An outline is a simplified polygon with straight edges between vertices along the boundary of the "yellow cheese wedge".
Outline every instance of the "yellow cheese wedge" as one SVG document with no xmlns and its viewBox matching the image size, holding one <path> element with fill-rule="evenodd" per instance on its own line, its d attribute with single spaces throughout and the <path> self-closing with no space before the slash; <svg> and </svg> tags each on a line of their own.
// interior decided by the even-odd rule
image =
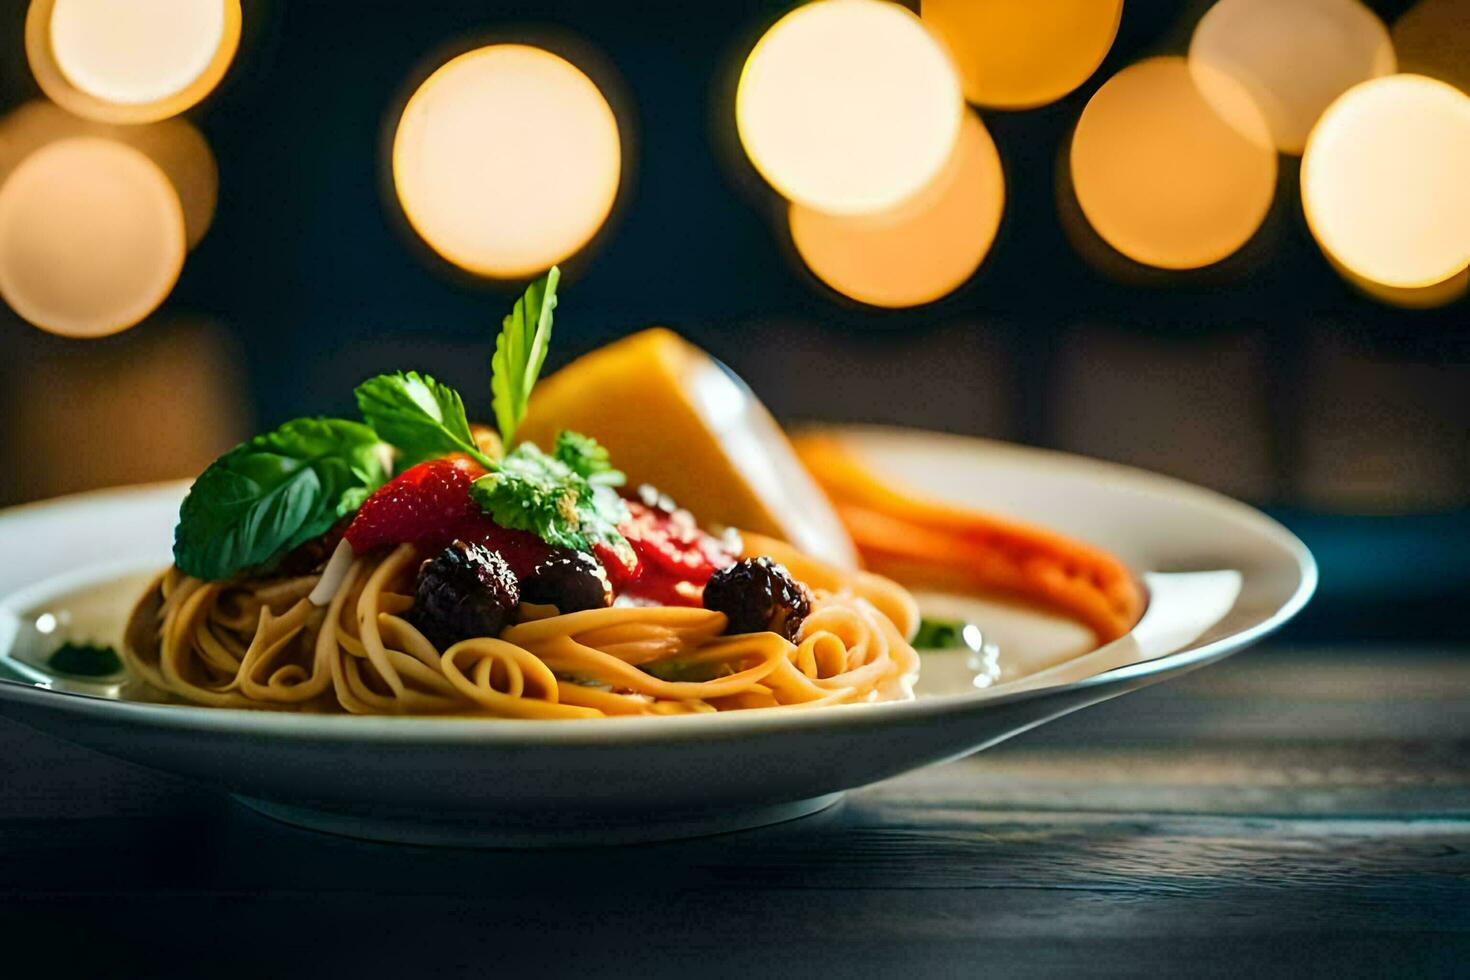
<svg viewBox="0 0 1470 980">
<path fill-rule="evenodd" d="M 572 429 L 592 436 L 609 449 L 614 464 L 628 475 L 630 484 L 650 483 L 695 514 L 702 524 L 727 525 L 783 539 L 814 558 L 850 568 L 858 563 L 852 542 L 828 501 L 802 465 L 776 422 L 747 386 L 722 365 L 669 330 L 658 328 L 637 333 L 582 357 L 536 385 L 517 437 L 549 448 L 560 429 Z"/>
</svg>

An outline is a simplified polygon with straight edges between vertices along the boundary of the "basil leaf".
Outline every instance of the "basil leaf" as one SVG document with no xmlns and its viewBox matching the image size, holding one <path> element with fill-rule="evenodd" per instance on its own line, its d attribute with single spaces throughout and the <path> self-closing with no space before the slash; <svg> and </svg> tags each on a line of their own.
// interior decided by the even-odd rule
<svg viewBox="0 0 1470 980">
<path fill-rule="evenodd" d="M 594 485 L 563 462 L 525 442 L 491 466 L 491 472 L 472 483 L 471 496 L 496 523 L 504 527 L 530 531 L 552 546 L 588 551 L 596 543 L 612 548 L 627 565 L 633 562 L 631 548 L 616 527 L 630 517 L 625 503 L 609 487 Z"/>
<path fill-rule="evenodd" d="M 377 449 L 380 439 L 369 426 L 345 420 L 304 418 L 290 421 L 273 431 L 248 440 L 215 461 L 196 480 L 182 505 L 174 543 L 175 564 L 185 573 L 207 580 L 226 579 L 248 569 L 266 566 L 308 540 L 321 535 L 346 514 L 352 513 L 387 477 Z"/>
<path fill-rule="evenodd" d="M 404 468 L 426 460 L 460 452 L 469 454 L 484 465 L 487 460 L 475 443 L 460 395 L 452 388 L 416 371 L 375 376 L 359 385 L 355 394 L 360 411 L 381 439 L 392 445 L 399 453 L 399 466 Z"/>
<path fill-rule="evenodd" d="M 509 315 L 504 318 L 492 360 L 492 405 L 503 446 L 509 449 L 515 432 L 525 414 L 530 394 L 537 380 L 546 356 L 552 327 L 552 316 L 556 303 L 556 287 L 559 280 L 559 268 L 554 266 L 544 276 L 530 284 Z"/>
</svg>

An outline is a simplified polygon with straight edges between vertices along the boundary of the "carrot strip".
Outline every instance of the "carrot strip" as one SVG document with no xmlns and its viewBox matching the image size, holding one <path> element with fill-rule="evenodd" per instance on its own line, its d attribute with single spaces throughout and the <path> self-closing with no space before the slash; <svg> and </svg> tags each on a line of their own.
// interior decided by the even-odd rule
<svg viewBox="0 0 1470 980">
<path fill-rule="evenodd" d="M 809 435 L 793 440 L 799 456 L 829 497 L 868 567 L 902 583 L 973 593 L 1002 593 L 1060 611 L 1091 628 L 1103 644 L 1130 631 L 1142 613 L 1144 598 L 1139 585 L 1123 563 L 1104 551 L 1047 530 L 916 496 L 876 477 L 854 455 L 829 436 Z"/>
</svg>

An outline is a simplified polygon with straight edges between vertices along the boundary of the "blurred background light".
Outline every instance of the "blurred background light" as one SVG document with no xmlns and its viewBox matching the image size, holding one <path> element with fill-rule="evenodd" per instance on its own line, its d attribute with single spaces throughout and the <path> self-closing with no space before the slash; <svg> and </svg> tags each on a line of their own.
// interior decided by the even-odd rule
<svg viewBox="0 0 1470 980">
<path fill-rule="evenodd" d="M 456 57 L 436 70 L 411 96 L 399 122 L 392 149 L 392 172 L 398 198 L 411 225 L 432 248 L 450 262 L 479 275 L 502 278 L 531 276 L 581 250 L 604 223 L 613 205 L 621 177 L 622 155 L 618 124 L 609 103 L 590 78 L 570 62 L 541 48 L 505 43 L 481 48 Z"/>
<path fill-rule="evenodd" d="M 1085 81 L 1100 65 L 1114 42 L 1121 18 L 1123 0 L 921 0 L 921 17 L 949 47 L 962 80 L 965 97 L 972 103 L 999 108 L 1018 109 L 1037 107 L 1061 98 Z"/>
<path fill-rule="evenodd" d="M 13 309 L 32 324 L 55 333 L 77 337 L 96 337 L 127 329 L 152 312 L 170 292 L 182 268 L 186 245 L 183 214 L 179 199 L 164 172 L 143 153 L 122 143 L 96 137 L 77 137 L 49 143 L 20 162 L 0 188 L 0 294 Z"/>
<path fill-rule="evenodd" d="M 1356 0 L 1218 0 L 1197 24 L 1189 49 L 1190 67 L 1227 74 L 1248 91 L 1266 118 L 1276 147 L 1284 153 L 1301 154 L 1312 125 L 1335 98 L 1359 82 L 1395 72 L 1395 53 L 1386 27 L 1373 12 Z M 1207 97 L 1214 97 L 1219 90 L 1206 74 L 1200 86 Z"/>
<path fill-rule="evenodd" d="M 1412 289 L 1435 285 L 1453 277 L 1470 264 L 1470 97 L 1448 84 L 1417 75 L 1395 75 L 1354 86 L 1327 109 L 1309 139 L 1301 170 L 1303 206 L 1310 229 L 1325 253 L 1358 276 L 1386 286 Z"/>
<path fill-rule="evenodd" d="M 137 123 L 156 121 L 180 113 L 210 94 L 223 76 L 238 49 L 241 27 L 240 0 L 32 0 L 26 20 L 26 51 L 32 72 L 45 94 L 73 113 L 106 122 Z"/>
<path fill-rule="evenodd" d="M 1182 57 L 1146 59 L 1119 72 L 1097 91 L 1078 120 L 1070 150 L 1071 177 L 1079 205 L 1090 224 L 1109 245 L 1135 261 L 1168 269 L 1191 269 L 1213 264 L 1238 250 L 1260 226 L 1273 200 L 1277 163 L 1266 122 L 1244 89 L 1227 76 L 1207 77 L 1203 87 Z"/>
<path fill-rule="evenodd" d="M 754 166 L 777 191 L 794 202 L 831 214 L 873 213 L 891 208 L 922 190 L 947 163 L 958 137 L 963 108 L 959 80 L 945 50 L 910 11 L 886 0 L 815 0 L 785 15 L 758 41 L 744 65 L 736 94 L 736 120 L 740 139 Z"/>
<path fill-rule="evenodd" d="M 859 302 L 890 308 L 915 306 L 937 300 L 964 284 L 980 265 L 994 241 L 1005 204 L 1004 176 L 994 143 L 977 114 L 967 112 L 952 157 L 930 187 L 892 211 L 871 215 L 828 215 L 794 203 L 789 210 L 790 229 L 796 249 L 812 272 L 835 290 Z"/>
<path fill-rule="evenodd" d="M 1365 295 L 1386 304 L 1409 309 L 1428 309 L 1446 305 L 1463 297 L 1470 289 L 1470 267 L 1440 282 L 1420 287 L 1394 287 L 1375 282 L 1360 275 L 1333 259 L 1330 254 L 1324 253 L 1333 269 L 1350 285 Z"/>
<path fill-rule="evenodd" d="M 19 163 L 42 147 L 63 139 L 88 136 L 101 137 L 125 144 L 142 152 L 165 173 L 179 198 L 185 219 L 187 246 L 192 249 L 203 236 L 212 221 L 218 197 L 218 172 L 215 158 L 205 138 L 195 126 L 181 117 L 155 123 L 136 125 L 107 124 L 74 116 L 48 101 L 37 99 L 17 107 L 0 121 L 0 184 Z"/>
<path fill-rule="evenodd" d="M 1470 95 L 1470 4 L 1463 0 L 1420 0 L 1393 22 L 1392 39 L 1397 52 L 1399 71 L 1420 74 L 1447 82 Z"/>
</svg>

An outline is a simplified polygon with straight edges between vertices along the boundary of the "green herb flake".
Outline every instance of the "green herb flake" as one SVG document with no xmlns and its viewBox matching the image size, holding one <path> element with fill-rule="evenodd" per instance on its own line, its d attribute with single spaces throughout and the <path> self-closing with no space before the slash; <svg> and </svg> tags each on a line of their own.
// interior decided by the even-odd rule
<svg viewBox="0 0 1470 980">
<path fill-rule="evenodd" d="M 103 677 L 119 673 L 123 666 L 120 656 L 112 646 L 103 644 L 79 643 L 69 641 L 64 643 L 48 657 L 47 666 L 56 673 L 87 677 Z"/>
<path fill-rule="evenodd" d="M 921 619 L 918 629 L 911 645 L 916 649 L 940 650 L 945 649 L 974 649 L 966 634 L 967 629 L 971 629 L 972 624 L 962 620 L 926 618 Z"/>
<path fill-rule="evenodd" d="M 470 495 L 492 519 L 503 527 L 530 531 L 552 546 L 588 551 L 597 543 L 611 548 L 627 565 L 634 564 L 631 548 L 616 527 L 630 518 L 626 505 L 606 482 L 595 482 L 562 459 L 546 454 L 533 444 L 524 443 L 490 466 L 490 472 L 473 483 Z M 594 441 L 578 435 L 579 445 L 600 448 Z M 593 476 L 607 476 L 611 467 L 591 471 Z M 569 443 L 559 436 L 558 447 Z"/>
</svg>

